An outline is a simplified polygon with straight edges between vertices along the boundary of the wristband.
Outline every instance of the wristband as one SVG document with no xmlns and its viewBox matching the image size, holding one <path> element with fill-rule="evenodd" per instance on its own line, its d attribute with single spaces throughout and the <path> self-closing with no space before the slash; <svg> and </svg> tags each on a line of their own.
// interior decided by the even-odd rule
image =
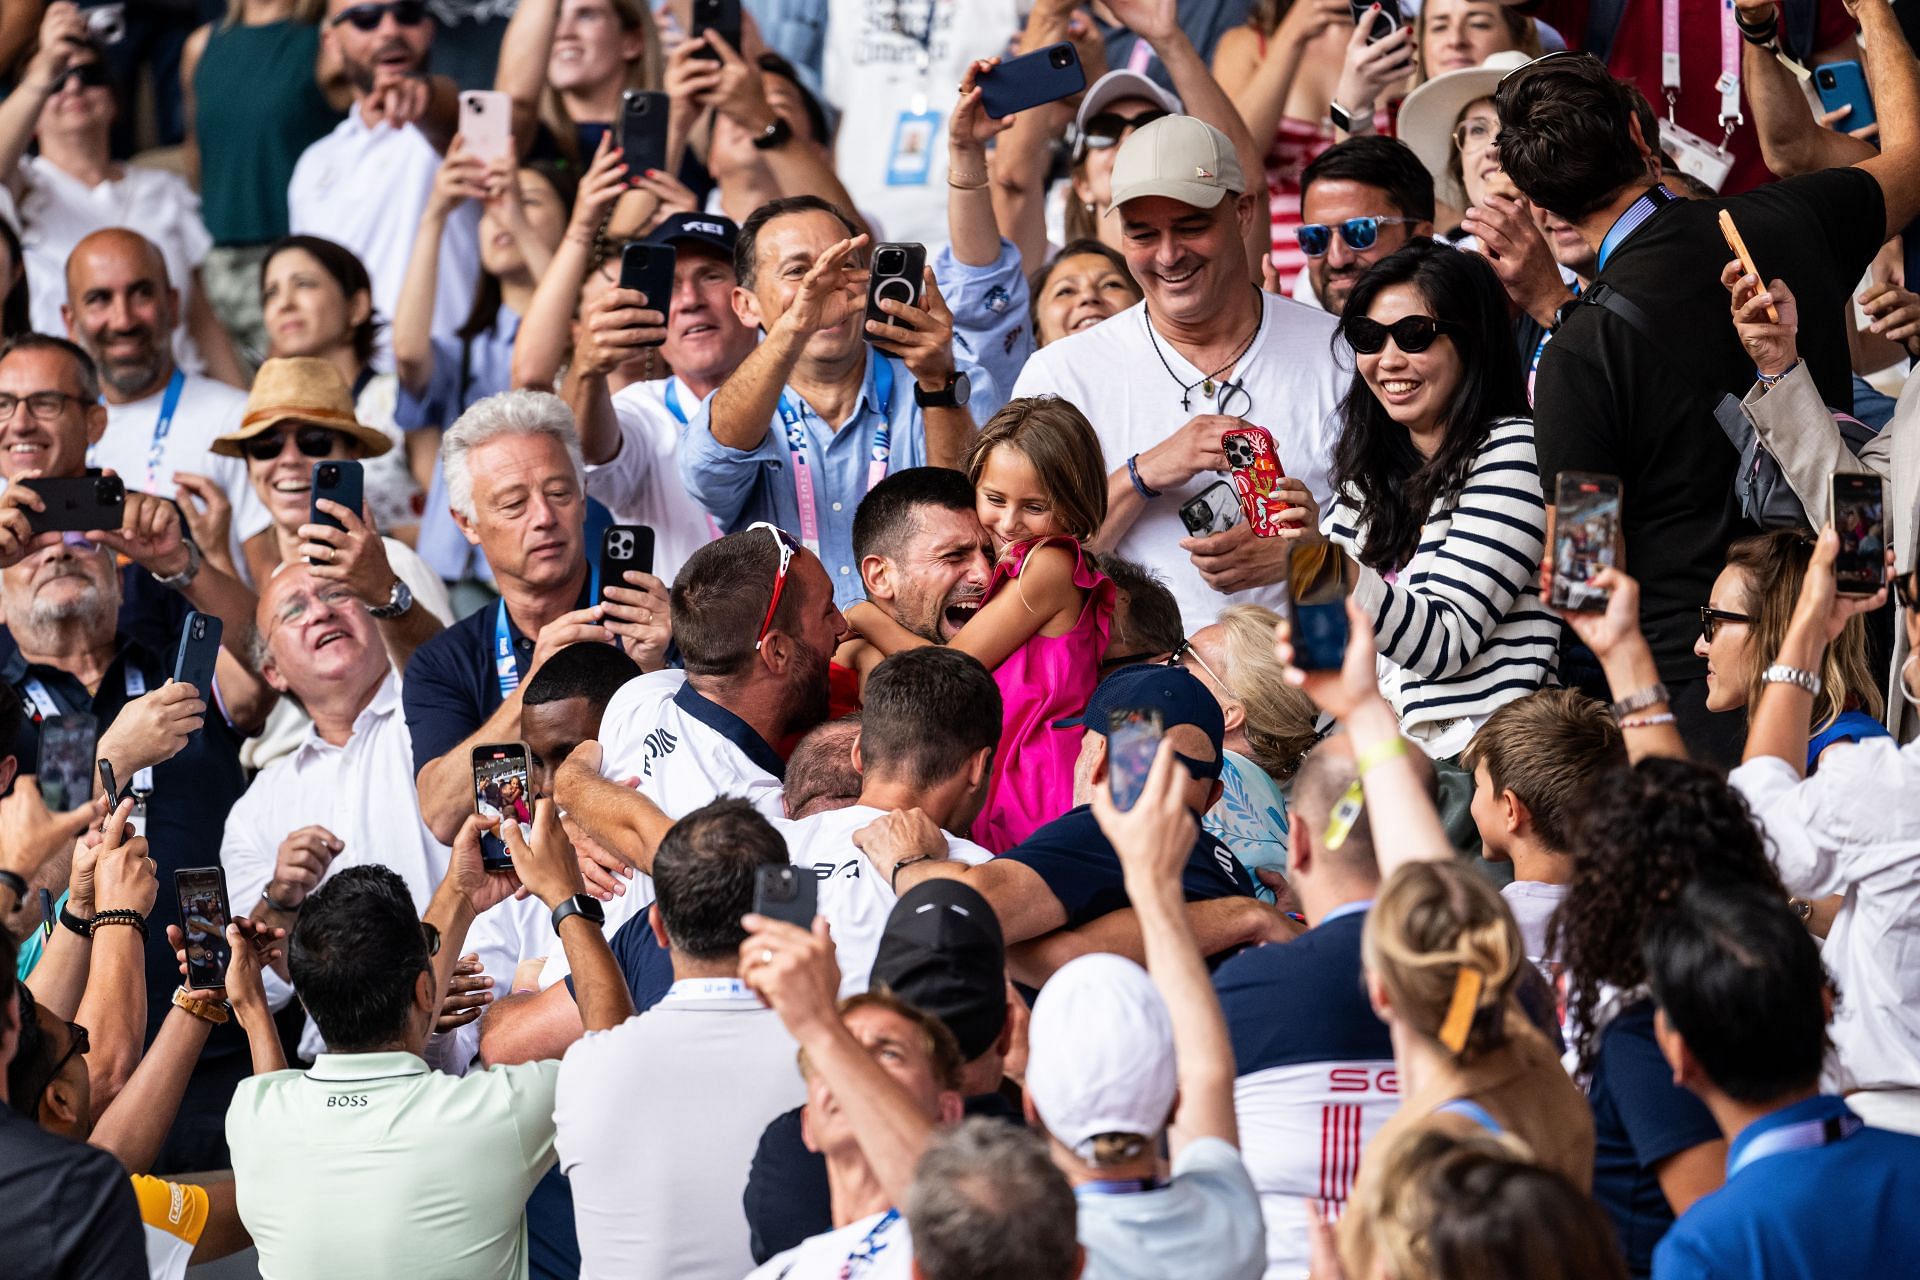
<svg viewBox="0 0 1920 1280">
<path fill-rule="evenodd" d="M 12 889 L 17 899 L 24 902 L 28 895 L 28 886 L 25 879 L 13 871 L 0 869 L 0 885 L 4 885 Z"/>
<path fill-rule="evenodd" d="M 299 913 L 302 904 L 286 905 L 275 900 L 268 891 L 270 885 L 262 889 L 260 895 L 261 901 L 265 903 L 268 907 L 283 914 L 291 915 Z"/>
<path fill-rule="evenodd" d="M 1609 713 L 1617 720 L 1670 700 L 1668 691 L 1663 683 L 1657 681 L 1653 684 L 1610 704 Z"/>
<path fill-rule="evenodd" d="M 1150 500 L 1162 496 L 1162 492 L 1152 488 L 1146 484 L 1138 472 L 1137 463 L 1139 454 L 1134 454 L 1127 459 L 1127 469 L 1130 480 L 1135 490 L 1142 498 Z"/>
<path fill-rule="evenodd" d="M 70 931 L 84 938 L 89 937 L 90 919 L 77 916 L 70 909 L 69 905 L 62 905 L 58 917 L 58 922 Z"/>
<path fill-rule="evenodd" d="M 1356 761 L 1356 775 L 1363 777 L 1374 768 L 1390 759 L 1407 755 L 1408 750 L 1405 738 L 1396 735 L 1373 746 L 1360 753 Z"/>
<path fill-rule="evenodd" d="M 1797 359 L 1784 370 L 1776 374 L 1767 374 L 1756 369 L 1756 380 L 1764 386 L 1770 389 L 1780 381 L 1793 372 L 1801 362 Z"/>
<path fill-rule="evenodd" d="M 933 860 L 933 855 L 927 854 L 920 854 L 900 861 L 893 867 L 889 877 L 889 886 L 897 892 L 897 878 L 901 870 L 916 863 Z"/>
<path fill-rule="evenodd" d="M 1632 717 L 1618 721 L 1618 727 L 1623 730 L 1640 729 L 1675 724 L 1676 716 L 1670 712 L 1646 716 Z"/>
<path fill-rule="evenodd" d="M 123 925 L 137 929 L 143 941 L 149 940 L 149 932 L 146 920 L 139 912 L 129 909 L 112 909 L 96 913 L 90 923 L 89 932 L 90 936 L 96 935 L 100 927 L 107 925 Z"/>
</svg>

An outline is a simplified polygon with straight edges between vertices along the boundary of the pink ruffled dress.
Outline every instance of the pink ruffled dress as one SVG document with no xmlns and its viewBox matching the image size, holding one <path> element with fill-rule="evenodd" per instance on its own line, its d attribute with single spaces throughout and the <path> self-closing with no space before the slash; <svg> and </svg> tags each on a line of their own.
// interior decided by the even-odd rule
<svg viewBox="0 0 1920 1280">
<path fill-rule="evenodd" d="M 1115 589 L 1076 540 L 1052 539 L 1070 547 L 1075 556 L 1073 583 L 1087 594 L 1073 629 L 1059 637 L 1035 634 L 993 671 L 1003 699 L 1003 729 L 988 800 L 972 827 L 971 839 L 998 855 L 1073 807 L 1073 774 L 1083 735 L 1082 728 L 1055 729 L 1054 721 L 1080 715 L 1098 682 L 1100 666 L 1108 641 Z M 1030 553 L 1048 539 L 1012 547 L 996 565 L 985 599 L 1003 589 L 1018 590 L 1017 578 Z"/>
</svg>

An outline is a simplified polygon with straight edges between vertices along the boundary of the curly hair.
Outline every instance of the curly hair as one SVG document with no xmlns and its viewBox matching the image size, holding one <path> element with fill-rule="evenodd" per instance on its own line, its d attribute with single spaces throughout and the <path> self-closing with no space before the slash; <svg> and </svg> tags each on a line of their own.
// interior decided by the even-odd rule
<svg viewBox="0 0 1920 1280">
<path fill-rule="evenodd" d="M 1573 871 L 1566 896 L 1549 924 L 1548 951 L 1563 961 L 1569 974 L 1568 1014 L 1579 1031 L 1580 1073 L 1591 1073 L 1600 1045 L 1595 1022 L 1603 985 L 1630 992 L 1648 981 L 1641 950 L 1650 924 L 1672 908 L 1684 889 L 1696 882 L 1751 885 L 1787 897 L 1768 857 L 1764 840 L 1743 798 L 1715 770 L 1683 760 L 1653 758 L 1607 772 L 1594 779 L 1591 800 L 1575 819 L 1572 834 Z"/>
</svg>

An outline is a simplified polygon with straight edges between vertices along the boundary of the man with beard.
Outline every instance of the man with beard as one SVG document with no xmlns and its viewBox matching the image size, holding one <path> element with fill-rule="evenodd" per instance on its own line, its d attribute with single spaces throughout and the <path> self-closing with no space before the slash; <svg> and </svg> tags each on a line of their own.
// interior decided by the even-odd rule
<svg viewBox="0 0 1920 1280">
<path fill-rule="evenodd" d="M 76 245 L 66 264 L 68 300 L 62 311 L 69 335 L 95 362 L 107 411 L 106 432 L 86 451 L 89 464 L 114 469 L 129 489 L 179 499 L 181 490 L 205 502 L 209 481 L 223 493 L 232 511 L 228 540 L 236 557 L 240 543 L 266 527 L 269 516 L 252 491 L 243 461 L 210 453 L 211 440 L 239 428 L 246 404 L 246 394 L 224 383 L 179 369 L 173 356 L 173 335 L 180 318 L 180 299 L 159 249 L 135 231 L 110 227 L 87 236 Z"/>
<path fill-rule="evenodd" d="M 869 600 L 908 630 L 936 644 L 946 644 L 977 611 L 992 573 L 991 545 L 976 516 L 974 490 L 963 474 L 947 468 L 919 467 L 893 473 L 872 489 L 855 512 L 852 546 Z M 835 659 L 840 665 L 857 670 L 864 680 L 886 655 L 858 637 L 845 645 Z"/>
<path fill-rule="evenodd" d="M 1311 289 L 1296 288 L 1293 295 L 1303 303 L 1316 304 L 1336 316 L 1341 314 L 1355 284 L 1368 268 L 1415 237 L 1432 236 L 1436 199 L 1433 179 L 1411 147 L 1395 138 L 1364 136 L 1343 141 L 1315 158 L 1301 173 L 1303 226 L 1296 232 L 1309 261 L 1303 272 Z"/>
<path fill-rule="evenodd" d="M 457 88 L 450 79 L 424 72 L 436 24 L 421 0 L 328 0 L 321 57 L 336 57 L 351 86 L 354 104 L 334 131 L 309 146 L 297 162 L 287 191 L 290 233 L 321 235 L 352 250 L 370 274 L 375 312 L 393 317 L 413 240 L 441 160 L 457 126 Z M 472 305 L 478 257 L 478 202 L 465 202 L 450 216 L 442 240 L 432 329 L 449 334 L 465 320 Z"/>
</svg>

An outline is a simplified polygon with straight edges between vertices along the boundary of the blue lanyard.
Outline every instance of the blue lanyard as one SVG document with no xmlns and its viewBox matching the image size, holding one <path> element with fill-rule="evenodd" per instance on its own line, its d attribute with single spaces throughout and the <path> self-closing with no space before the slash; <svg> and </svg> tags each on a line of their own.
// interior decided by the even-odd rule
<svg viewBox="0 0 1920 1280">
<path fill-rule="evenodd" d="M 841 1280 L 850 1280 L 874 1264 L 880 1254 L 888 1247 L 888 1243 L 879 1241 L 878 1237 L 890 1228 L 900 1217 L 898 1208 L 890 1208 L 884 1216 L 868 1231 L 848 1257 L 839 1274 Z"/>
<path fill-rule="evenodd" d="M 146 488 L 150 493 L 158 488 L 157 475 L 164 457 L 166 440 L 170 434 L 171 424 L 184 388 L 185 373 L 176 367 L 168 383 L 151 439 L 146 459 Z"/>
<path fill-rule="evenodd" d="M 1739 1154 L 1729 1162 L 1725 1179 L 1729 1181 L 1744 1168 L 1756 1161 L 1770 1156 L 1832 1144 L 1852 1137 L 1865 1127 L 1865 1122 L 1857 1115 L 1846 1113 L 1784 1126 L 1762 1133 L 1743 1146 Z"/>
<path fill-rule="evenodd" d="M 671 415 L 684 427 L 689 424 L 689 418 L 681 405 L 678 394 L 678 375 L 668 377 L 664 394 L 664 403 Z"/>
<path fill-rule="evenodd" d="M 1116 1196 L 1138 1194 L 1160 1189 L 1163 1184 L 1156 1178 L 1096 1180 L 1080 1184 L 1074 1188 L 1075 1195 Z"/>
<path fill-rule="evenodd" d="M 807 438 L 804 421 L 807 410 L 804 403 L 796 403 L 790 392 L 783 388 L 778 403 L 778 411 L 784 427 L 791 458 L 802 543 L 818 557 L 821 544 L 812 470 L 806 460 Z M 893 387 L 893 372 L 889 358 L 872 352 L 868 358 L 877 361 L 873 375 L 877 420 L 870 452 L 867 486 L 869 490 L 886 476 L 890 454 L 890 412 Z"/>
<path fill-rule="evenodd" d="M 1597 254 L 1596 273 L 1605 269 L 1606 262 L 1616 248 L 1663 206 L 1678 199 L 1662 185 L 1656 185 L 1632 204 L 1607 233 Z"/>
<path fill-rule="evenodd" d="M 497 601 L 495 630 L 495 665 L 499 690 L 503 700 L 511 695 L 517 688 L 521 679 L 517 664 L 505 602 L 503 598 Z"/>
</svg>

